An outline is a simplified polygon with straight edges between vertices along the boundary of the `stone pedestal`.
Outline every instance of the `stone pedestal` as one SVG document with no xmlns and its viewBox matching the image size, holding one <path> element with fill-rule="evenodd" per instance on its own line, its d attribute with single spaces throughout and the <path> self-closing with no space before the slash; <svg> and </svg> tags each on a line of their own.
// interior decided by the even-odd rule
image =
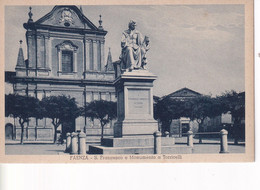
<svg viewBox="0 0 260 190">
<path fill-rule="evenodd" d="M 133 137 L 128 136 L 130 137 L 116 138 L 105 138 L 101 140 L 101 145 L 89 145 L 89 154 L 107 154 L 105 155 L 114 154 L 154 154 L 155 152 L 155 140 L 160 140 L 160 141 L 159 145 L 157 142 L 156 146 L 161 145 L 161 146 L 156 148 L 156 153 L 161 154 L 191 154 L 192 152 L 192 147 L 185 145 L 175 145 L 175 139 L 170 137 L 160 137 L 160 139 L 156 139 L 153 137 L 141 137 L 131 136 Z M 160 149 L 159 153 L 157 151 Z"/>
<path fill-rule="evenodd" d="M 153 134 L 158 130 L 158 124 L 153 117 L 153 82 L 157 77 L 151 73 L 145 70 L 134 70 L 130 72 L 125 72 L 118 78 L 114 81 L 117 95 L 117 115 L 118 119 L 114 126 L 114 138 L 105 138 L 101 139 L 101 145 L 99 146 L 90 145 L 88 154 L 165 154 L 177 154 L 192 153 L 192 147 L 184 145 L 175 146 L 175 138 L 156 136 L 154 138 Z"/>
<path fill-rule="evenodd" d="M 157 121 L 154 120 L 153 115 L 153 82 L 157 77 L 151 73 L 145 70 L 134 70 L 130 72 L 125 72 L 118 78 L 114 82 L 116 90 L 117 97 L 117 101 L 118 119 L 114 126 L 114 137 L 118 137 L 138 135 L 147 135 L 152 136 L 154 132 L 158 130 L 158 126 Z"/>
</svg>

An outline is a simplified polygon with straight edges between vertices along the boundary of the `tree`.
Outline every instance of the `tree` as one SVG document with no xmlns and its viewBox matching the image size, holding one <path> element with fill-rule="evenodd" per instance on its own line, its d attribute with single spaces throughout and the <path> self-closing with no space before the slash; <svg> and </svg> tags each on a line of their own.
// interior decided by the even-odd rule
<svg viewBox="0 0 260 190">
<path fill-rule="evenodd" d="M 61 96 L 54 96 L 46 97 L 42 99 L 41 104 L 44 109 L 44 117 L 50 118 L 54 127 L 54 137 L 53 142 L 56 143 L 57 139 L 57 128 L 62 124 L 67 121 L 75 121 L 76 118 L 80 116 L 80 110 L 77 105 L 75 98 L 71 98 L 64 95 L 59 95 Z M 64 137 L 64 131 L 62 131 L 62 137 Z M 70 129 L 72 133 L 74 129 Z"/>
<path fill-rule="evenodd" d="M 190 99 L 186 100 L 185 103 L 185 110 L 184 112 L 186 116 L 190 118 L 191 121 L 195 120 L 199 125 L 198 132 L 202 132 L 202 126 L 204 121 L 207 117 L 211 118 L 219 115 L 222 114 L 223 110 L 223 108 L 221 103 L 218 98 L 213 98 L 209 96 L 200 96 Z M 202 139 L 200 134 L 199 137 L 199 143 L 202 143 Z"/>
<path fill-rule="evenodd" d="M 104 129 L 105 125 L 117 117 L 117 106 L 116 102 L 107 101 L 103 100 L 97 100 L 99 101 L 94 101 L 86 105 L 85 109 L 82 113 L 82 115 L 85 115 L 86 113 L 86 116 L 91 118 L 93 119 L 97 119 L 100 121 L 101 129 L 101 138 L 103 138 L 104 134 Z"/>
<path fill-rule="evenodd" d="M 219 99 L 222 103 L 224 109 L 224 113 L 230 112 L 232 116 L 234 123 L 234 130 L 233 132 L 235 144 L 238 144 L 238 139 L 240 138 L 244 138 L 244 125 L 242 125 L 242 121 L 245 117 L 245 92 L 239 93 L 235 91 L 230 91 L 223 94 L 221 95 L 223 96 L 218 97 Z"/>
<path fill-rule="evenodd" d="M 177 119 L 183 116 L 183 102 L 182 102 L 179 100 L 172 99 L 168 97 L 161 99 L 156 99 L 154 106 L 154 118 L 160 122 L 161 122 L 162 125 L 161 132 L 164 133 L 167 131 L 169 132 L 170 130 L 170 126 L 173 119 Z"/>
<path fill-rule="evenodd" d="M 27 96 L 23 96 L 16 94 L 8 94 L 10 95 L 5 95 L 5 115 L 6 117 L 11 116 L 15 118 L 18 118 L 20 126 L 21 126 L 21 136 L 20 143 L 23 144 L 24 128 L 24 124 L 27 122 L 29 122 L 29 118 L 32 117 L 36 117 L 37 119 L 41 119 L 42 117 L 42 112 L 41 108 L 39 104 L 39 100 L 33 97 Z"/>
</svg>

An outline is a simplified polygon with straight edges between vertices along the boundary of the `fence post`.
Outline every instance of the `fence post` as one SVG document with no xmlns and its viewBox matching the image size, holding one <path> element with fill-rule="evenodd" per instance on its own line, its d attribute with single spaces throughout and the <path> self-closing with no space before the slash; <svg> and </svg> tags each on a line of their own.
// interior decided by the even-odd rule
<svg viewBox="0 0 260 190">
<path fill-rule="evenodd" d="M 71 133 L 67 133 L 66 136 L 66 148 L 65 152 L 68 152 L 68 154 L 71 150 Z"/>
<path fill-rule="evenodd" d="M 193 147 L 193 132 L 192 131 L 188 131 L 187 134 L 187 145 Z"/>
<path fill-rule="evenodd" d="M 221 140 L 220 145 L 220 152 L 218 153 L 228 153 L 228 138 L 227 140 L 228 131 L 227 131 L 224 129 L 223 128 L 220 132 L 220 142 Z"/>
<path fill-rule="evenodd" d="M 86 154 L 86 134 L 82 132 L 81 131 L 78 135 L 79 139 L 78 148 L 78 153 L 81 154 Z"/>
<path fill-rule="evenodd" d="M 74 132 L 70 135 L 72 136 L 71 145 L 71 154 L 77 154 L 78 152 L 78 144 L 77 146 L 78 140 L 78 134 Z"/>
<path fill-rule="evenodd" d="M 154 154 L 161 154 L 161 134 L 162 136 L 161 132 L 157 131 L 153 134 L 154 136 Z"/>
<path fill-rule="evenodd" d="M 165 131 L 165 137 L 169 137 L 169 134 L 171 134 L 167 131 Z"/>
</svg>

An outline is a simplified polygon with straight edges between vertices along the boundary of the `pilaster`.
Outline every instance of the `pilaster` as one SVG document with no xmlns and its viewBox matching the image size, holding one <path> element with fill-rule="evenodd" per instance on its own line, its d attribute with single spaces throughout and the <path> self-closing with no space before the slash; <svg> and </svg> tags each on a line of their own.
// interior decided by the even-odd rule
<svg viewBox="0 0 260 190">
<path fill-rule="evenodd" d="M 93 70 L 96 71 L 98 70 L 98 65 L 97 60 L 98 56 L 97 58 L 98 55 L 97 50 L 98 45 L 97 47 L 97 40 L 93 40 L 93 63 L 94 67 Z"/>
<path fill-rule="evenodd" d="M 91 46 L 90 48 L 91 44 L 91 40 L 90 39 L 86 39 L 85 42 L 85 48 L 86 62 L 86 64 L 85 69 L 86 67 L 85 73 L 87 69 L 88 70 L 90 70 L 90 63 L 91 59 L 90 61 L 91 57 L 90 54 Z"/>
<path fill-rule="evenodd" d="M 99 41 L 101 42 L 101 54 L 100 52 L 101 56 L 101 71 L 105 71 L 105 58 L 104 47 L 105 41 L 103 40 Z"/>
</svg>

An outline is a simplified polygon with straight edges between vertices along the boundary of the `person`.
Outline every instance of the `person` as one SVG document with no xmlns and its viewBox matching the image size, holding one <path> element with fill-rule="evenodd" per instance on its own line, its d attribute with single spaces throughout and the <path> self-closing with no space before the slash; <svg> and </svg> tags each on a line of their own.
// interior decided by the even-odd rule
<svg viewBox="0 0 260 190">
<path fill-rule="evenodd" d="M 133 20 L 131 20 L 128 25 L 128 30 L 124 30 L 121 40 L 121 45 L 122 51 L 120 57 L 119 57 L 123 65 L 122 68 L 131 71 L 134 69 L 139 69 L 143 67 L 143 63 L 142 65 L 144 55 L 146 54 L 146 50 L 149 44 L 149 37 L 148 40 L 148 45 L 144 40 L 142 35 L 139 31 L 135 29 L 136 27 L 136 22 Z"/>
</svg>

